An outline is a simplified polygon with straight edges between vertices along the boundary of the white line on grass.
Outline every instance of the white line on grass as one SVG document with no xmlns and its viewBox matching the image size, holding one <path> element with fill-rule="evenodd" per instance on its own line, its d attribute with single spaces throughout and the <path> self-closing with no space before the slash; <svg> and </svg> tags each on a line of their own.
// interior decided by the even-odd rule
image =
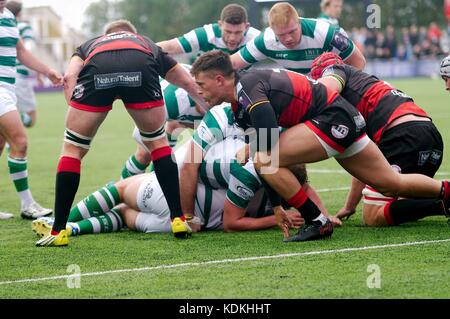
<svg viewBox="0 0 450 319">
<path fill-rule="evenodd" d="M 216 260 L 201 262 L 186 263 L 148 267 L 125 269 L 114 270 L 98 272 L 82 273 L 79 275 L 85 277 L 90 276 L 98 276 L 110 274 L 136 272 L 187 267 L 232 263 L 250 261 L 255 261 L 267 259 L 272 259 L 315 255 L 332 254 L 350 252 L 399 247 L 435 244 L 450 242 L 450 239 L 445 239 L 443 240 L 435 240 L 394 244 L 380 245 L 329 250 L 294 253 L 265 256 L 260 256 L 240 258 L 230 259 Z M 62 275 L 58 276 L 24 279 L 0 282 L 0 285 L 16 284 L 21 283 L 29 283 L 43 281 L 73 278 L 74 275 Z"/>
<path fill-rule="evenodd" d="M 309 169 L 308 167 L 307 171 L 310 173 L 333 174 L 348 174 L 345 170 L 341 169 L 315 169 L 313 168 Z M 450 172 L 437 172 L 436 175 L 441 176 L 449 176 L 450 174 Z"/>
</svg>

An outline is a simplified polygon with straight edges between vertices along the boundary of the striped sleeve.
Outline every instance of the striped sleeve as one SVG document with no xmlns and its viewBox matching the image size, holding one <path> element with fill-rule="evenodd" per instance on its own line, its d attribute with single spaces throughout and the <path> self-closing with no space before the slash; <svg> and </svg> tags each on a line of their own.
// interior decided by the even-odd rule
<svg viewBox="0 0 450 319">
<path fill-rule="evenodd" d="M 249 161 L 245 166 L 241 166 L 236 162 L 231 164 L 231 173 L 229 185 L 227 193 L 227 199 L 236 206 L 240 208 L 246 208 L 249 202 L 254 196 L 256 192 L 260 189 L 261 183 L 259 178 L 253 166 L 253 162 Z"/>
<path fill-rule="evenodd" d="M 239 50 L 239 54 L 243 61 L 249 64 L 252 64 L 267 58 L 267 55 L 263 53 L 266 49 L 264 41 L 264 37 L 265 33 L 262 33 L 257 36 L 251 40 L 244 46 Z"/>
<path fill-rule="evenodd" d="M 214 49 L 214 46 L 210 43 L 209 38 L 214 37 L 213 25 L 205 25 L 205 26 L 197 28 L 189 32 L 178 38 L 178 40 L 185 53 L 191 53 L 191 52 L 195 53 L 201 50 L 206 52 L 207 51 Z"/>
<path fill-rule="evenodd" d="M 214 107 L 206 114 L 198 127 L 195 131 L 193 137 L 194 142 L 205 152 L 209 150 L 212 145 L 218 142 L 223 141 L 232 130 L 230 128 L 232 127 L 233 123 L 231 108 L 232 107 L 219 105 Z"/>
<path fill-rule="evenodd" d="M 343 29 L 335 26 L 330 26 L 327 36 L 327 41 L 326 45 L 330 46 L 332 52 L 337 53 L 344 61 L 354 52 L 355 46 L 352 40 L 351 40 Z"/>
</svg>

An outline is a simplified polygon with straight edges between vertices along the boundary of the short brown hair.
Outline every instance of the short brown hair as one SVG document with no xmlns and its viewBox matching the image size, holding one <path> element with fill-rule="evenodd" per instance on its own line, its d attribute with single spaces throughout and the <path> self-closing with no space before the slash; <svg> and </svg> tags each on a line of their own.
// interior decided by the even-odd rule
<svg viewBox="0 0 450 319">
<path fill-rule="evenodd" d="M 305 164 L 295 164 L 288 167 L 288 168 L 295 176 L 302 186 L 308 182 L 308 177 Z"/>
<path fill-rule="evenodd" d="M 137 33 L 137 31 L 134 25 L 129 21 L 124 19 L 120 19 L 112 22 L 107 25 L 106 25 L 104 34 L 106 34 L 123 31 L 135 33 Z"/>
<path fill-rule="evenodd" d="M 229 4 L 222 9 L 220 20 L 227 23 L 235 25 L 237 25 L 248 22 L 248 17 L 246 9 L 242 6 L 237 4 Z"/>
<path fill-rule="evenodd" d="M 268 14 L 270 27 L 277 26 L 283 27 L 287 26 L 289 22 L 293 19 L 298 20 L 299 18 L 298 12 L 296 10 L 290 3 L 286 2 L 277 3 L 273 5 Z"/>
<path fill-rule="evenodd" d="M 16 16 L 21 13 L 22 7 L 22 3 L 17 1 L 8 1 L 6 5 L 6 8 L 14 14 L 14 16 Z"/>
<path fill-rule="evenodd" d="M 234 74 L 234 72 L 230 58 L 229 54 L 219 50 L 214 50 L 205 53 L 196 60 L 192 66 L 191 73 L 194 76 L 198 75 L 200 72 L 204 72 L 215 71 L 220 72 L 223 76 L 228 77 Z"/>
</svg>

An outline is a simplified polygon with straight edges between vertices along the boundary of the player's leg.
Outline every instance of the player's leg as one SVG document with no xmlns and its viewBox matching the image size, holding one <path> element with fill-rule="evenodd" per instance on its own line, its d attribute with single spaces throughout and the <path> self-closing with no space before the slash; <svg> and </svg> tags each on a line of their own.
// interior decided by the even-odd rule
<svg viewBox="0 0 450 319">
<path fill-rule="evenodd" d="M 52 209 L 43 208 L 35 201 L 29 188 L 28 175 L 27 146 L 27 137 L 25 129 L 22 124 L 17 110 L 12 110 L 0 115 L 0 134 L 3 138 L 10 146 L 10 150 L 7 157 L 10 176 L 13 182 L 21 202 L 21 215 L 23 218 L 34 219 L 42 216 L 46 216 L 52 213 Z M 12 98 L 10 103 L 13 103 Z"/>
<path fill-rule="evenodd" d="M 329 156 L 320 142 L 316 137 L 315 133 L 308 128 L 305 124 L 299 124 L 280 134 L 279 147 L 272 149 L 271 157 L 273 164 L 279 161 L 279 168 L 273 167 L 275 171 L 271 172 L 270 162 L 255 161 L 255 167 L 258 172 L 271 187 L 292 206 L 299 210 L 305 220 L 306 225 L 292 241 L 300 241 L 321 238 L 320 233 L 330 236 L 332 232 L 332 226 L 328 219 L 320 210 L 308 196 L 298 180 L 292 172 L 287 167 L 300 163 L 308 163 L 317 162 L 328 158 Z"/>
<path fill-rule="evenodd" d="M 385 196 L 396 197 L 404 197 L 415 198 L 419 197 L 428 198 L 440 198 L 443 183 L 426 176 L 418 174 L 400 174 L 394 171 L 381 152 L 375 144 L 371 140 L 364 149 L 358 153 L 348 158 L 337 158 L 338 162 L 352 175 L 368 185 L 376 189 Z"/>
<path fill-rule="evenodd" d="M 121 211 L 125 221 L 129 228 L 136 231 L 145 233 L 164 232 L 171 232 L 171 223 L 169 207 L 156 177 L 154 172 L 149 174 L 144 174 L 132 177 L 126 180 L 132 180 L 132 182 L 128 182 L 123 189 L 123 200 L 126 205 Z"/>
<path fill-rule="evenodd" d="M 121 178 L 123 179 L 140 174 L 143 174 L 151 162 L 151 154 L 147 146 L 143 143 L 141 135 L 139 129 L 135 127 L 132 135 L 137 143 L 137 148 L 135 154 L 130 157 L 125 164 L 122 170 L 121 174 Z"/>
<path fill-rule="evenodd" d="M 151 154 L 151 158 L 153 163 L 155 172 L 170 209 L 171 214 L 171 218 L 179 227 L 174 228 L 174 236 L 182 238 L 189 234 L 188 227 L 181 209 L 179 189 L 179 180 L 178 167 L 173 155 L 173 151 L 168 143 L 164 128 L 165 118 L 165 109 L 162 107 L 155 107 L 148 109 L 134 109 L 128 108 L 128 111 L 134 120 L 140 132 L 142 140 L 145 145 Z"/>
<path fill-rule="evenodd" d="M 55 240 L 61 231 L 66 229 L 66 225 L 70 212 L 73 201 L 79 185 L 81 169 L 81 160 L 87 153 L 90 147 L 90 144 L 99 127 L 107 115 L 108 108 L 101 112 L 96 112 L 86 111 L 73 107 L 69 107 L 66 117 L 66 128 L 62 153 L 58 163 L 55 190 L 55 220 L 50 235 L 43 238 L 36 243 L 37 246 L 45 246 L 54 245 Z M 67 237 L 61 240 L 62 245 L 68 245 Z M 67 234 L 62 234 L 63 238 Z"/>
<path fill-rule="evenodd" d="M 432 199 L 401 199 L 399 200 L 393 200 L 386 203 L 377 205 L 364 203 L 363 210 L 363 220 L 365 225 L 372 227 L 392 226 L 399 225 L 403 223 L 417 221 L 428 216 L 436 216 L 445 214 L 445 208 L 442 200 Z"/>
</svg>

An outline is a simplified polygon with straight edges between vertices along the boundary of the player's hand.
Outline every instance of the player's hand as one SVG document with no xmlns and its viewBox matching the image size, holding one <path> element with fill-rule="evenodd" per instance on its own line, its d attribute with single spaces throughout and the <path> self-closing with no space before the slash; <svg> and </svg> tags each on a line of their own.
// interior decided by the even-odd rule
<svg viewBox="0 0 450 319">
<path fill-rule="evenodd" d="M 278 206 L 273 208 L 275 217 L 278 225 L 281 229 L 285 238 L 289 238 L 289 229 L 293 227 L 292 223 L 288 215 L 284 209 L 280 206 Z"/>
<path fill-rule="evenodd" d="M 299 229 L 305 222 L 305 221 L 301 215 L 297 210 L 290 209 L 286 211 L 287 215 L 291 222 L 292 228 L 297 229 Z"/>
<path fill-rule="evenodd" d="M 246 164 L 249 158 L 250 154 L 250 147 L 247 143 L 243 148 L 239 150 L 236 154 L 237 161 L 241 166 Z"/>
<path fill-rule="evenodd" d="M 191 228 L 193 233 L 199 232 L 201 230 L 202 224 L 202 223 L 199 217 L 190 215 L 185 215 L 187 223 Z"/>
<path fill-rule="evenodd" d="M 338 227 L 342 226 L 342 222 L 341 219 L 340 219 L 336 216 L 330 216 L 332 215 L 328 216 L 327 217 L 333 225 L 333 226 Z"/>
<path fill-rule="evenodd" d="M 51 70 L 47 73 L 47 76 L 51 82 L 52 82 L 54 86 L 62 86 L 64 80 L 62 75 L 57 71 L 53 69 L 49 69 Z"/>
<path fill-rule="evenodd" d="M 345 207 L 344 207 L 338 211 L 338 212 L 334 217 L 338 218 L 340 220 L 344 220 L 342 219 L 348 220 L 354 213 L 355 215 L 355 210 L 353 209 L 349 209 Z M 331 218 L 330 219 L 331 221 Z"/>
</svg>

